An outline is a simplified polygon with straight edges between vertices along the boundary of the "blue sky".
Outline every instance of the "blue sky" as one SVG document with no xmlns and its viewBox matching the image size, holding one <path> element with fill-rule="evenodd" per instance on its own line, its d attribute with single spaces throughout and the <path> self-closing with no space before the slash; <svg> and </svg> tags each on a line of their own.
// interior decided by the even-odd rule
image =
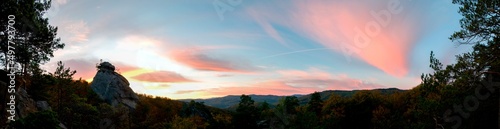
<svg viewBox="0 0 500 129">
<path fill-rule="evenodd" d="M 470 46 L 457 46 L 447 38 L 454 32 L 459 30 L 459 20 L 462 16 L 457 13 L 458 7 L 447 1 L 424 0 L 420 1 L 404 0 L 378 1 L 318 0 L 265 1 L 233 0 L 134 1 L 96 1 L 55 0 L 46 16 L 50 19 L 51 24 L 59 27 L 58 35 L 66 45 L 65 49 L 56 51 L 54 59 L 42 66 L 50 72 L 54 71 L 57 61 L 62 61 L 72 69 L 77 70 L 75 77 L 91 81 L 96 72 L 95 66 L 101 59 L 115 65 L 120 73 L 130 81 L 132 89 L 136 92 L 178 99 L 189 98 L 204 98 L 243 94 L 266 94 L 285 95 L 310 93 L 315 91 L 390 88 L 409 89 L 419 84 L 421 74 L 433 72 L 428 68 L 430 51 L 434 51 L 438 58 L 445 64 L 453 63 L 456 55 L 470 50 Z"/>
</svg>

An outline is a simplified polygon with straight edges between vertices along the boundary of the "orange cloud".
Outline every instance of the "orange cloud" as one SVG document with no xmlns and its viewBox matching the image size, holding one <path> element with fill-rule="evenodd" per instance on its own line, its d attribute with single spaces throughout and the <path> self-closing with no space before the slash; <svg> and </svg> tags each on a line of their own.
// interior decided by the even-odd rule
<svg viewBox="0 0 500 129">
<path fill-rule="evenodd" d="M 253 71 L 258 70 L 258 68 L 252 66 L 248 63 L 244 63 L 247 62 L 242 60 L 226 59 L 219 59 L 209 55 L 205 54 L 199 49 L 185 49 L 181 50 L 175 50 L 170 52 L 169 55 L 172 59 L 178 62 L 198 70 L 208 71 L 229 72 L 245 73 L 249 73 Z"/>
<path fill-rule="evenodd" d="M 141 81 L 154 82 L 194 82 L 193 80 L 185 78 L 185 77 L 177 73 L 168 71 L 155 71 L 157 72 L 152 72 L 140 74 L 132 77 L 133 78 Z"/>
</svg>

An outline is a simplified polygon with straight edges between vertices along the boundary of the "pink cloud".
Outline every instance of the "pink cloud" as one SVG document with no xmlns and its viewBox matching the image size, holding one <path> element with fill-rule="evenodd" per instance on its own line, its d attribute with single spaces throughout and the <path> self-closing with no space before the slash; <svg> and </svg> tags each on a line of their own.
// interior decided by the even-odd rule
<svg viewBox="0 0 500 129">
<path fill-rule="evenodd" d="M 421 35 L 422 30 L 418 19 L 414 18 L 405 11 L 407 8 L 401 6 L 401 11 L 391 11 L 387 6 L 386 2 L 377 3 L 376 2 L 334 1 L 296 1 L 287 8 L 292 8 L 290 12 L 268 13 L 278 7 L 261 6 L 247 9 L 247 14 L 255 19 L 264 29 L 268 29 L 270 23 L 286 26 L 312 39 L 326 47 L 330 48 L 338 53 L 346 54 L 347 58 L 355 58 L 360 59 L 390 75 L 397 77 L 402 77 L 408 74 L 408 55 L 417 38 Z M 390 18 L 384 17 L 386 12 Z M 271 37 L 274 34 L 270 33 Z"/>
<path fill-rule="evenodd" d="M 204 92 L 211 95 L 221 96 L 228 95 L 249 94 L 270 95 L 268 94 L 279 95 L 307 94 L 317 91 L 332 90 L 343 90 L 364 89 L 385 88 L 385 86 L 380 85 L 376 84 L 366 83 L 359 80 L 353 79 L 340 80 L 330 79 L 324 79 L 326 80 L 318 79 L 299 79 L 295 80 L 285 80 L 287 81 L 274 80 L 257 83 L 249 86 L 242 86 L 226 87 L 209 89 L 205 90 L 189 91 L 189 93 L 194 92 Z M 327 87 L 323 88 L 319 85 L 324 85 Z M 180 94 L 185 92 L 179 92 Z"/>
<path fill-rule="evenodd" d="M 280 74 L 280 75 L 286 77 L 286 78 L 301 79 L 325 79 L 334 78 L 332 77 L 334 76 L 329 73 L 323 71 L 317 68 L 311 68 L 307 71 L 301 70 L 280 70 L 276 72 Z"/>
<path fill-rule="evenodd" d="M 315 88 L 319 91 L 326 90 L 342 90 L 363 89 L 385 88 L 386 86 L 363 81 L 359 79 L 350 78 L 345 74 L 332 74 L 321 70 L 317 68 L 311 68 L 308 70 L 303 71 L 301 70 L 282 70 L 277 72 L 282 76 L 281 81 L 288 85 L 292 87 L 308 87 Z"/>
<path fill-rule="evenodd" d="M 136 76 L 131 77 L 133 78 L 141 81 L 154 82 L 194 82 L 193 80 L 185 78 L 185 77 L 177 73 L 168 71 L 155 71 L 157 72 L 152 72 L 148 73 L 140 74 Z"/>
<path fill-rule="evenodd" d="M 126 72 L 135 70 L 139 69 L 141 69 L 135 66 L 125 64 L 118 62 L 112 62 L 116 69 L 115 71 L 117 71 L 119 73 L 124 73 Z"/>
<path fill-rule="evenodd" d="M 95 69 L 96 64 L 91 62 L 92 61 L 84 60 L 74 59 L 63 61 L 64 65 L 65 63 L 65 67 L 69 67 L 71 70 L 75 70 L 77 71 L 73 77 L 74 78 L 76 79 L 81 78 L 85 80 L 85 79 L 89 79 L 94 77 L 97 71 L 96 67 Z M 55 69 L 57 66 L 52 67 Z M 52 72 L 54 71 L 49 71 Z"/>
<path fill-rule="evenodd" d="M 314 88 L 300 87 L 292 87 L 280 81 L 266 81 L 249 86 L 243 87 L 245 86 L 226 87 L 220 88 L 216 88 L 203 91 L 209 94 L 214 95 L 218 95 L 222 96 L 227 95 L 250 94 L 254 94 L 269 95 L 269 94 L 276 95 L 282 95 L 301 94 L 310 93 L 316 91 Z"/>
<path fill-rule="evenodd" d="M 247 62 L 243 60 L 229 59 L 231 58 L 222 59 L 211 56 L 209 54 L 203 53 L 202 49 L 192 48 L 187 48 L 189 49 L 176 50 L 172 51 L 169 53 L 169 57 L 178 62 L 198 70 L 208 71 L 229 72 L 246 73 L 250 73 L 255 71 L 259 69 L 253 66 L 252 66 Z"/>
<path fill-rule="evenodd" d="M 244 85 L 230 86 L 202 90 L 198 90 L 182 91 L 176 93 L 180 94 L 196 92 L 202 92 L 210 95 L 219 96 L 229 95 L 248 94 L 256 94 L 265 95 L 269 94 L 278 95 L 306 94 L 317 91 L 332 90 L 343 90 L 364 89 L 387 88 L 387 86 L 385 86 L 373 83 L 362 81 L 358 79 L 351 78 L 344 74 L 338 74 L 334 75 L 316 68 L 311 68 L 308 70 L 281 70 L 276 72 L 282 77 L 279 78 L 266 80 L 256 83 Z"/>
<path fill-rule="evenodd" d="M 76 43 L 80 43 L 88 41 L 88 36 L 90 32 L 90 30 L 86 22 L 81 20 L 79 21 L 64 21 L 60 26 L 62 32 L 60 36 L 64 39 L 71 43 L 75 42 Z"/>
</svg>

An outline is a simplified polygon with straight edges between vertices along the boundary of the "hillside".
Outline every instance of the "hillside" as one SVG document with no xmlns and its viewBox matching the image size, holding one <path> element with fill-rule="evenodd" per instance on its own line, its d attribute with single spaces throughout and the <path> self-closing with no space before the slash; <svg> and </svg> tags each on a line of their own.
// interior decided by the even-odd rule
<svg viewBox="0 0 500 129">
<path fill-rule="evenodd" d="M 227 95 L 229 96 L 220 97 L 205 99 L 180 99 L 180 101 L 187 102 L 193 100 L 197 102 L 201 102 L 208 106 L 210 106 L 219 108 L 223 109 L 227 109 L 238 104 L 240 100 L 240 95 Z M 342 97 L 350 97 L 357 92 L 363 90 L 325 90 L 327 91 L 323 91 L 319 92 L 322 100 L 327 100 L 330 96 L 332 93 L 338 95 Z M 279 100 L 284 97 L 286 97 L 287 96 L 265 95 L 257 95 L 251 94 L 253 95 L 249 95 L 255 102 L 259 103 L 266 102 L 272 105 L 274 105 L 278 104 Z M 402 92 L 407 90 L 402 90 L 395 88 L 389 88 L 387 89 L 374 89 L 374 91 L 378 91 L 382 94 L 387 95 L 391 94 L 395 92 Z M 310 96 L 312 93 L 311 94 L 303 95 L 293 95 L 297 97 L 298 97 L 299 103 L 299 104 L 303 105 L 307 103 L 310 99 Z"/>
<path fill-rule="evenodd" d="M 197 102 L 201 102 L 208 106 L 217 107 L 217 108 L 226 109 L 230 107 L 239 103 L 241 95 L 227 95 L 229 96 L 220 97 L 205 99 L 182 99 L 179 101 L 188 102 L 192 100 L 193 100 Z M 272 104 L 277 104 L 280 98 L 284 97 L 283 96 L 269 95 L 248 95 L 256 102 L 266 102 Z"/>
</svg>

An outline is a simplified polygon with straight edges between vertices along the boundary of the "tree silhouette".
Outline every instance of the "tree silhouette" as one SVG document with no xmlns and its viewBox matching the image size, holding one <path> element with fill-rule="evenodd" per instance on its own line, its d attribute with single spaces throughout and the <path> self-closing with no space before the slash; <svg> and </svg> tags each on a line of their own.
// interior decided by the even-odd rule
<svg viewBox="0 0 500 129">
<path fill-rule="evenodd" d="M 299 106 L 299 102 L 297 97 L 295 96 L 287 96 L 286 98 L 285 96 L 284 102 L 284 106 L 286 110 L 287 113 L 290 114 L 296 114 L 297 112 L 295 108 L 298 106 Z"/>
<path fill-rule="evenodd" d="M 50 60 L 55 50 L 64 48 L 64 43 L 60 43 L 60 38 L 56 38 L 57 32 L 57 27 L 51 26 L 48 22 L 48 18 L 44 17 L 44 15 L 51 5 L 51 1 L 27 0 L 6 0 L 1 3 L 0 24 L 0 28 L 8 28 L 9 25 L 7 17 L 11 15 L 15 17 L 15 24 L 13 24 L 14 29 L 2 29 L 0 33 L 0 50 L 2 54 L 2 62 L 5 68 L 7 68 L 7 56 L 10 45 L 12 50 L 14 50 L 15 62 L 20 64 L 22 73 L 25 74 L 29 73 L 33 67 L 39 67 L 40 63 L 44 63 Z M 12 42 L 8 43 L 10 38 Z M 10 34 L 9 31 L 15 32 Z"/>
<path fill-rule="evenodd" d="M 486 78 L 491 78 L 492 81 L 496 82 L 500 82 L 500 62 L 499 58 L 500 52 L 500 1 L 496 0 L 453 0 L 453 3 L 461 6 L 459 11 L 464 17 L 460 20 L 461 30 L 456 32 L 450 36 L 451 40 L 460 42 L 459 44 L 474 44 L 473 51 L 468 55 L 461 56 L 462 60 L 472 61 L 475 68 L 474 73 L 485 74 Z M 500 122 L 500 115 L 498 115 L 498 122 Z M 498 128 L 500 128 L 500 124 L 498 124 Z M 483 76 L 481 75 L 476 75 L 477 76 Z M 497 110 L 500 111 L 500 108 Z"/>
<path fill-rule="evenodd" d="M 456 32 L 452 35 L 450 37 L 451 40 L 456 41 L 460 44 L 474 44 L 474 49 L 472 53 L 473 61 L 478 63 L 479 67 L 478 71 L 488 71 L 495 74 L 490 74 L 486 76 L 493 76 L 494 80 L 500 81 L 500 62 L 499 58 L 500 52 L 500 2 L 497 0 L 453 0 L 453 3 L 461 5 L 459 11 L 464 17 L 460 21 L 462 29 Z"/>
<path fill-rule="evenodd" d="M 238 105 L 234 119 L 234 123 L 236 128 L 247 129 L 252 129 L 257 128 L 257 123 L 256 123 L 258 116 L 256 116 L 258 112 L 256 106 L 254 105 L 254 101 L 250 96 L 246 95 L 243 94 L 240 98 L 240 102 Z"/>
<path fill-rule="evenodd" d="M 321 115 L 321 111 L 323 106 L 323 101 L 321 100 L 321 96 L 319 92 L 313 92 L 315 93 L 311 94 L 311 98 L 309 102 L 308 101 L 308 105 L 307 109 L 308 111 L 316 113 L 317 116 L 320 116 Z"/>
<path fill-rule="evenodd" d="M 452 40 L 460 40 L 459 43 L 466 44 L 474 44 L 488 42 L 492 41 L 498 38 L 498 36 L 500 33 L 500 3 L 496 0 L 453 0 L 453 3 L 461 5 L 459 9 L 459 13 L 460 13 L 465 17 L 460 20 L 460 22 L 462 29 L 454 33 L 450 38 Z"/>
</svg>

